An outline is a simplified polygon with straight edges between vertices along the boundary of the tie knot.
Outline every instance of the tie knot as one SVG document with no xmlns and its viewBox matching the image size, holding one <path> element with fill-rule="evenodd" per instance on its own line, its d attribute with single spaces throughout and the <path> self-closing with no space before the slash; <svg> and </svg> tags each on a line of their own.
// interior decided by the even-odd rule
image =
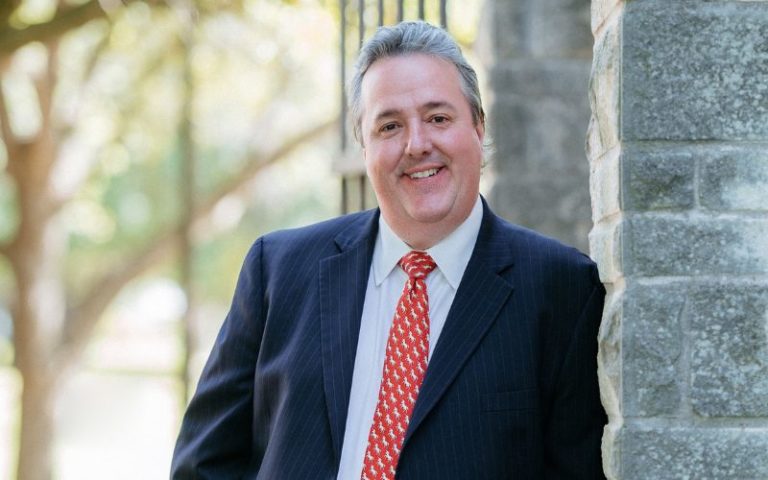
<svg viewBox="0 0 768 480">
<path fill-rule="evenodd" d="M 399 264 L 401 267 L 410 278 L 425 278 L 436 266 L 436 264 L 432 258 L 425 252 L 415 251 L 411 251 L 400 259 Z"/>
</svg>

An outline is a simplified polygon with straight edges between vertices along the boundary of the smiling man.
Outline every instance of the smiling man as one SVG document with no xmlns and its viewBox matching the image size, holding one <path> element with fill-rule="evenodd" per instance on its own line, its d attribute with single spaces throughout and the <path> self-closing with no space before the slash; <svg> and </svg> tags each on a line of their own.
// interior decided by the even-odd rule
<svg viewBox="0 0 768 480">
<path fill-rule="evenodd" d="M 446 31 L 422 22 L 407 22 L 381 29 L 363 46 L 349 95 L 355 134 L 363 147 L 366 169 L 381 207 L 303 228 L 272 233 L 257 240 L 245 260 L 231 308 L 185 415 L 174 456 L 172 479 L 227 479 L 231 478 L 296 479 L 601 479 L 600 440 L 606 417 L 600 404 L 596 370 L 597 334 L 605 294 L 592 261 L 573 249 L 495 217 L 479 194 L 485 124 L 476 75 Z"/>
<path fill-rule="evenodd" d="M 474 118 L 470 105 L 462 92 L 461 81 L 456 68 L 449 60 L 423 53 L 383 57 L 371 65 L 362 80 L 360 101 L 363 106 L 359 119 L 368 175 L 378 198 L 383 218 L 402 240 L 413 248 L 425 250 L 437 244 L 467 219 L 478 198 L 483 149 L 484 122 Z"/>
</svg>

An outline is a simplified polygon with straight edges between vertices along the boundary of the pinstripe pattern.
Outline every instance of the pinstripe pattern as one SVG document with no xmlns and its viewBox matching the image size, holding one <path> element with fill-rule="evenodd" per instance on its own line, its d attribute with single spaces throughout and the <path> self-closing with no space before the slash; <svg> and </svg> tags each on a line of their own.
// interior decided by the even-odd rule
<svg viewBox="0 0 768 480">
<path fill-rule="evenodd" d="M 363 308 L 365 292 L 373 250 L 375 235 L 361 238 L 354 236 L 348 237 L 344 231 L 336 240 L 338 247 L 342 253 L 321 261 L 320 287 L 321 291 L 321 337 L 323 348 L 323 362 L 325 392 L 330 423 L 335 464 L 339 463 L 341 452 L 341 443 L 343 438 L 360 323 Z M 378 216 L 370 215 L 368 222 L 364 230 L 375 231 L 378 224 Z"/>
<path fill-rule="evenodd" d="M 606 417 L 599 403 L 596 373 L 596 339 L 604 293 L 592 261 L 572 249 L 496 218 L 484 203 L 485 215 L 474 251 L 435 349 L 407 432 L 398 468 L 398 479 L 601 479 L 599 443 Z M 233 303 L 185 417 L 174 456 L 172 479 L 335 479 L 343 437 L 360 322 L 379 213 L 370 210 L 301 229 L 271 233 L 256 242 L 246 258 Z"/>
</svg>

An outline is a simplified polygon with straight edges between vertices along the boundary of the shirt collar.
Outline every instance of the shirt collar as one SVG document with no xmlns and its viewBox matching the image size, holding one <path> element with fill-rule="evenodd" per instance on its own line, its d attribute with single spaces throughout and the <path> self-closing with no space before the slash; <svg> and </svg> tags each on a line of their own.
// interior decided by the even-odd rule
<svg viewBox="0 0 768 480">
<path fill-rule="evenodd" d="M 437 265 L 437 269 L 443 274 L 452 288 L 457 289 L 470 258 L 479 232 L 483 213 L 482 203 L 478 195 L 475 205 L 466 220 L 449 235 L 434 246 L 425 251 L 432 257 Z M 374 251 L 373 270 L 375 284 L 379 286 L 397 265 L 398 261 L 412 249 L 395 234 L 380 214 L 379 219 L 379 228 Z"/>
</svg>

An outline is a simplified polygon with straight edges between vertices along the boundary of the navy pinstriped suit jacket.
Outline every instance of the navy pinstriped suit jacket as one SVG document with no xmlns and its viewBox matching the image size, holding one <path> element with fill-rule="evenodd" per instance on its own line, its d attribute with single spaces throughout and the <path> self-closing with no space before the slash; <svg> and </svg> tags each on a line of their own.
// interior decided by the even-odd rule
<svg viewBox="0 0 768 480">
<path fill-rule="evenodd" d="M 597 333 L 605 295 L 594 264 L 587 257 L 554 241 L 501 220 L 484 203 L 484 215 L 477 243 L 434 352 L 412 416 L 398 466 L 399 480 L 601 479 L 600 438 L 607 419 L 599 401 L 596 369 Z M 304 228 L 273 233 L 257 240 L 246 257 L 231 307 L 183 421 L 172 464 L 172 479 L 335 480 L 341 451 L 361 315 L 378 222 L 378 210 L 349 215 Z"/>
</svg>

